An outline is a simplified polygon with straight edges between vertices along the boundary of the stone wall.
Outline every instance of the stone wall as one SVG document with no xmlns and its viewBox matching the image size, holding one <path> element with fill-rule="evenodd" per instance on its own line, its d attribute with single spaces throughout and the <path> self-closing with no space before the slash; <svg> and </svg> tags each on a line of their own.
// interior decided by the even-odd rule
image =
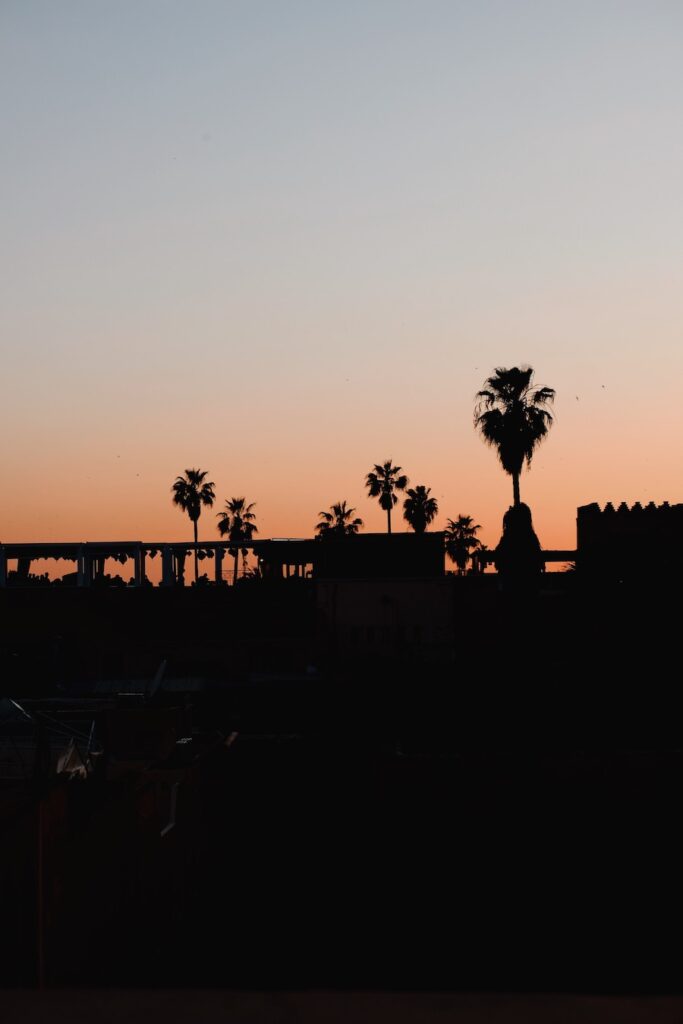
<svg viewBox="0 0 683 1024">
<path fill-rule="evenodd" d="M 623 501 L 617 508 L 610 502 L 602 508 L 597 502 L 577 509 L 577 563 L 581 571 L 624 578 L 642 575 L 665 575 L 683 568 L 683 504 L 670 505 L 667 501 L 658 506 L 653 501 L 644 506 L 637 501 L 631 508 Z"/>
</svg>

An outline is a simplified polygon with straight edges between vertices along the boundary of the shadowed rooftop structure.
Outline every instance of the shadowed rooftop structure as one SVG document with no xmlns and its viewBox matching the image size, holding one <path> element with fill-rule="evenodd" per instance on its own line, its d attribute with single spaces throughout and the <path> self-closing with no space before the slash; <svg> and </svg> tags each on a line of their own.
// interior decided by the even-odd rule
<svg viewBox="0 0 683 1024">
<path fill-rule="evenodd" d="M 276 539 L 254 542 L 253 549 L 259 560 L 264 576 L 270 578 L 293 575 L 307 575 L 322 579 L 383 578 L 435 578 L 444 576 L 444 536 L 442 532 L 419 534 L 412 533 L 388 534 L 360 534 L 348 537 L 328 537 L 314 540 Z"/>
<path fill-rule="evenodd" d="M 366 534 L 345 538 L 307 539 L 284 538 L 239 542 L 239 548 L 252 550 L 258 560 L 260 573 L 265 578 L 436 578 L 444 575 L 444 538 L 440 533 Z M 185 578 L 185 560 L 195 549 L 202 559 L 214 559 L 214 583 L 223 583 L 223 560 L 236 546 L 229 541 L 202 543 L 156 543 L 136 541 L 115 542 L 0 544 L 0 587 L 8 584 L 8 562 L 16 559 L 17 569 L 10 582 L 16 585 L 28 584 L 31 562 L 44 559 L 67 560 L 75 563 L 75 582 L 80 587 L 89 587 L 104 575 L 104 563 L 108 558 L 122 563 L 132 560 L 134 570 L 131 585 L 140 586 L 146 583 L 146 560 L 160 555 L 162 562 L 161 586 L 183 585 Z"/>
<path fill-rule="evenodd" d="M 409 533 L 367 533 L 348 537 L 302 538 L 276 538 L 239 542 L 240 549 L 251 550 L 258 560 L 260 576 L 269 579 L 289 578 L 340 579 L 431 579 L 445 576 L 443 532 Z M 683 569 L 683 503 L 636 504 L 632 506 L 594 503 L 577 508 L 577 549 L 547 549 L 541 553 L 546 564 L 575 562 L 580 572 L 615 577 L 650 576 Z M 130 586 L 150 585 L 145 574 L 147 559 L 162 558 L 161 587 L 185 584 L 185 560 L 196 550 L 201 560 L 213 559 L 213 583 L 224 583 L 223 559 L 234 551 L 235 544 L 225 539 L 206 543 L 121 541 L 0 544 L 0 586 L 29 584 L 31 562 L 38 560 L 65 560 L 74 562 L 73 583 L 84 588 L 104 578 L 104 564 L 107 559 L 134 564 Z M 494 563 L 495 549 L 474 553 L 475 573 Z M 16 571 L 8 573 L 8 562 L 16 561 Z"/>
</svg>

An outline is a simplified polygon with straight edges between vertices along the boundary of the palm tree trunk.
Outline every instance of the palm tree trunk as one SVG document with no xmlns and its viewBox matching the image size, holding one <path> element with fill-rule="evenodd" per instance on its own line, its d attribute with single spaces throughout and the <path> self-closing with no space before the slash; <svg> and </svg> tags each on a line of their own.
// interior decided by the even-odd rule
<svg viewBox="0 0 683 1024">
<path fill-rule="evenodd" d="M 195 549 L 194 550 L 195 584 L 198 579 L 198 552 L 196 546 L 198 542 L 198 532 L 197 519 L 193 520 Z"/>
<path fill-rule="evenodd" d="M 518 507 L 521 503 L 520 497 L 519 478 L 519 473 L 512 473 L 513 481 L 513 485 L 514 505 Z"/>
<path fill-rule="evenodd" d="M 388 534 L 391 534 L 391 510 L 389 507 L 387 510 L 387 528 Z"/>
<path fill-rule="evenodd" d="M 235 551 L 234 562 L 234 566 L 233 585 L 235 585 L 237 581 L 238 577 L 238 566 L 239 552 L 239 548 Z"/>
</svg>

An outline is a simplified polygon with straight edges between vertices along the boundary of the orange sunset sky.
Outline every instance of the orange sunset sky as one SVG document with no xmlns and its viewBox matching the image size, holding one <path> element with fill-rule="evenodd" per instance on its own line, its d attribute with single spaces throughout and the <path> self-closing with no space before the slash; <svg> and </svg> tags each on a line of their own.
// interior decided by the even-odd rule
<svg viewBox="0 0 683 1024">
<path fill-rule="evenodd" d="M 482 524 L 481 540 L 495 546 L 512 492 L 510 480 L 472 429 L 475 394 L 496 366 L 533 365 L 537 384 L 556 388 L 556 423 L 520 484 L 544 547 L 574 547 L 576 506 L 590 502 L 682 501 L 683 341 L 683 81 L 681 4 L 655 1 L 633 3 L 283 2 L 10 3 L 0 10 L 0 100 L 3 128 L 0 314 L 2 357 L 0 541 L 191 539 L 191 524 L 171 503 L 170 484 L 187 467 L 207 469 L 216 485 L 217 507 L 200 519 L 200 539 L 217 538 L 215 513 L 231 495 L 255 501 L 259 536 L 311 536 L 319 510 L 346 498 L 371 530 L 384 530 L 384 513 L 365 493 L 363 478 L 374 462 L 391 458 L 440 501 L 436 529 L 463 512 Z"/>
</svg>

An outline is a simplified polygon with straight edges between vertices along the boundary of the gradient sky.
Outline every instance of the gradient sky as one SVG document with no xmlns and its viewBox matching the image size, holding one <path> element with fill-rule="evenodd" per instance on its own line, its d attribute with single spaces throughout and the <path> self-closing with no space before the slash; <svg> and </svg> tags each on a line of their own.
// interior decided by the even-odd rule
<svg viewBox="0 0 683 1024">
<path fill-rule="evenodd" d="M 2 350 L 0 540 L 189 539 L 191 527 L 169 500 L 172 479 L 190 465 L 208 469 L 220 500 L 240 494 L 255 502 L 261 536 L 310 536 L 319 510 L 345 498 L 372 529 L 384 529 L 384 513 L 364 495 L 363 477 L 374 462 L 393 458 L 415 483 L 430 485 L 442 508 L 436 527 L 461 513 L 474 515 L 486 543 L 496 544 L 512 485 L 471 427 L 474 396 L 494 367 L 531 363 L 538 384 L 557 388 L 556 425 L 521 484 L 544 547 L 574 546 L 576 506 L 593 501 L 681 501 L 683 381 L 683 4 L 676 2 L 381 0 L 241 2 L 130 0 L 4 0 L 0 6 L 0 195 L 0 343 Z M 214 515 L 201 519 L 199 535 L 216 536 Z"/>
</svg>

